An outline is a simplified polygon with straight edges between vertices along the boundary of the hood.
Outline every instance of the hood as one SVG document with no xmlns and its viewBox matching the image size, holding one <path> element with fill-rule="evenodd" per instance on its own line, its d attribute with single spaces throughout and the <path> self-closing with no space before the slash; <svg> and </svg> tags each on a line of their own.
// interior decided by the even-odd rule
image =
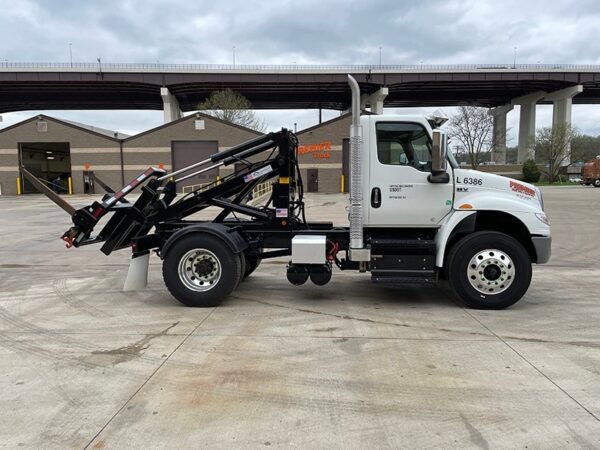
<svg viewBox="0 0 600 450">
<path fill-rule="evenodd" d="M 536 212 L 544 210 L 540 189 L 528 183 L 498 175 L 479 171 L 459 168 L 454 170 L 454 185 L 455 189 L 454 208 L 463 210 L 468 209 L 478 210 L 495 209 L 503 209 L 515 212 Z"/>
</svg>

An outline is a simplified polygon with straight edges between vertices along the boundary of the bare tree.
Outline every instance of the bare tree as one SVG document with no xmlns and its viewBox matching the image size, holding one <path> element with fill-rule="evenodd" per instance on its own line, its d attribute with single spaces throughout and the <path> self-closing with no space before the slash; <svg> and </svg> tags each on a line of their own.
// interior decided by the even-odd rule
<svg viewBox="0 0 600 450">
<path fill-rule="evenodd" d="M 468 106 L 460 106 L 457 113 L 452 116 L 449 123 L 448 132 L 450 139 L 459 144 L 468 157 L 468 162 L 474 170 L 481 164 L 483 155 L 489 153 L 494 144 L 493 139 L 493 117 L 489 115 L 487 109 L 483 108 Z"/>
<path fill-rule="evenodd" d="M 545 163 L 545 167 L 543 171 L 546 175 L 550 184 L 558 179 L 561 168 L 570 165 L 572 160 L 576 160 L 576 155 L 574 155 L 571 149 L 571 143 L 578 135 L 577 131 L 570 124 L 560 125 L 555 125 L 552 127 L 546 127 L 537 130 L 536 137 L 536 155 L 537 159 Z"/>
<path fill-rule="evenodd" d="M 208 114 L 220 119 L 264 133 L 266 129 L 266 125 L 255 113 L 251 108 L 251 104 L 249 100 L 239 93 L 229 89 L 215 91 L 211 93 L 207 100 L 198 105 L 198 109 L 204 111 Z"/>
</svg>

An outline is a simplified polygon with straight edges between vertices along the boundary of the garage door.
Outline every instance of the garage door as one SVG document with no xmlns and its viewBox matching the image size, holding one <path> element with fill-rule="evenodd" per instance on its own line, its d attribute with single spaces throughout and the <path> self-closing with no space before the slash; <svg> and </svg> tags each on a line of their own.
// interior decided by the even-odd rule
<svg viewBox="0 0 600 450">
<path fill-rule="evenodd" d="M 67 142 L 61 143 L 53 142 L 45 143 L 39 142 L 37 143 L 19 143 L 20 159 L 20 163 L 31 173 L 56 192 L 63 194 L 68 193 L 68 180 L 71 176 L 70 144 Z M 23 193 L 35 193 L 39 191 L 25 178 L 21 177 L 23 184 Z"/>
<path fill-rule="evenodd" d="M 173 169 L 178 170 L 207 158 L 218 151 L 218 141 L 172 141 L 172 148 Z M 214 169 L 180 182 L 177 187 L 178 192 L 182 192 L 185 186 L 198 186 L 215 181 L 218 174 L 218 169 Z M 193 169 L 188 173 L 192 173 L 195 170 L 200 170 L 201 168 Z M 191 188 L 186 189 L 188 192 Z"/>
</svg>

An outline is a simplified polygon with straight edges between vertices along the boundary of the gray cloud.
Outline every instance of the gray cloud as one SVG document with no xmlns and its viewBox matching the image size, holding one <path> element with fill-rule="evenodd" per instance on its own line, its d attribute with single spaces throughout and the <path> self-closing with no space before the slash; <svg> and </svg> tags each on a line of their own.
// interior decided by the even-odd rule
<svg viewBox="0 0 600 450">
<path fill-rule="evenodd" d="M 102 1 L 64 0 L 0 0 L 0 61 L 68 61 L 71 42 L 74 61 L 93 62 L 98 57 L 107 62 L 216 63 L 231 63 L 232 47 L 236 46 L 236 63 L 244 64 L 376 64 L 382 47 L 382 63 L 390 64 L 513 63 L 513 48 L 517 46 L 517 60 L 521 63 L 600 63 L 600 42 L 597 38 L 597 25 L 600 21 L 600 3 L 594 0 L 582 0 L 577 2 L 505 0 L 501 2 L 474 0 L 420 0 L 325 1 L 321 0 L 262 2 L 239 1 L 109 0 Z M 75 120 L 93 120 L 96 125 L 131 132 L 160 123 L 160 114 L 135 114 L 115 112 L 60 112 Z M 314 111 L 260 112 L 272 129 L 295 122 L 305 127 L 315 123 L 317 115 Z M 582 131 L 600 135 L 600 113 L 596 106 L 574 106 L 574 122 Z M 32 113 L 4 114 L 4 126 Z M 541 107 L 538 123 L 545 123 L 552 113 Z M 517 127 L 518 115 L 513 111 L 508 119 L 514 134 Z M 149 122 L 145 127 L 140 117 Z"/>
<path fill-rule="evenodd" d="M 23 61 L 65 61 L 68 57 L 68 43 L 73 42 L 74 57 L 79 61 L 94 61 L 97 56 L 109 61 L 142 61 L 228 63 L 231 59 L 231 47 L 235 45 L 241 63 L 287 63 L 344 64 L 377 62 L 380 45 L 386 63 L 402 64 L 423 61 L 427 63 L 512 62 L 514 46 L 518 47 L 518 57 L 521 62 L 557 62 L 594 63 L 599 61 L 600 43 L 595 38 L 600 16 L 600 4 L 595 1 L 564 2 L 538 1 L 409 1 L 372 0 L 368 2 L 307 0 L 302 2 L 286 0 L 276 2 L 208 1 L 191 2 L 164 0 L 129 1 L 111 0 L 100 2 L 69 0 L 12 1 L 0 0 L 3 13 L 0 17 L 0 29 L 3 37 L 0 58 Z"/>
</svg>

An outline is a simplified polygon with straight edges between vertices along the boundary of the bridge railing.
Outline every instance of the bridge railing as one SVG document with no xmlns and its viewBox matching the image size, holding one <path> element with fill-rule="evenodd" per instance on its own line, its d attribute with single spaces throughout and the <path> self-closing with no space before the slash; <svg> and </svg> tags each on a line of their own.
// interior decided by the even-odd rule
<svg viewBox="0 0 600 450">
<path fill-rule="evenodd" d="M 45 62 L 13 62 L 0 60 L 0 72 L 43 72 L 47 71 L 56 72 L 160 72 L 164 73 L 193 72 L 231 72 L 235 73 L 254 72 L 281 73 L 308 72 L 359 73 L 364 72 L 446 72 L 471 71 L 600 71 L 600 65 L 596 64 L 465 64 L 443 65 L 420 64 L 384 65 L 299 65 L 295 64 L 283 65 L 231 65 L 209 64 L 171 64 L 149 63 L 100 63 L 79 62 L 75 63 Z"/>
</svg>

